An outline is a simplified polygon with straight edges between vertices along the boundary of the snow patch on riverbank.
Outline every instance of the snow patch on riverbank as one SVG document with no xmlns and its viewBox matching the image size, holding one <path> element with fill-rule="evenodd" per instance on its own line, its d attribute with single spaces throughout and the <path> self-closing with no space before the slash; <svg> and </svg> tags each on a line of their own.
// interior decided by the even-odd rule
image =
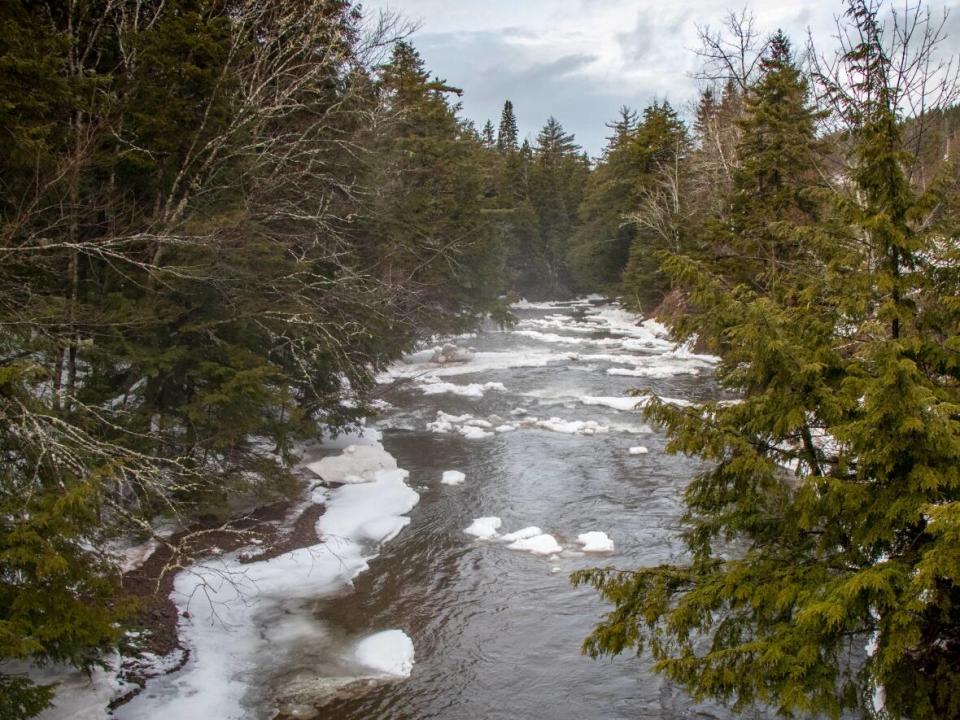
<svg viewBox="0 0 960 720">
<path fill-rule="evenodd" d="M 333 490 L 320 488 L 314 492 L 313 501 L 326 503 L 326 512 L 317 522 L 318 543 L 264 561 L 242 564 L 238 552 L 187 568 L 176 576 L 172 596 L 180 614 L 179 633 L 191 656 L 181 671 L 151 680 L 141 694 L 113 712 L 119 720 L 165 720 L 170 717 L 201 717 L 234 720 L 250 717 L 253 711 L 245 702 L 255 681 L 273 668 L 296 643 L 310 637 L 322 642 L 324 632 L 312 609 L 316 598 L 342 589 L 368 567 L 368 561 L 377 555 L 379 545 L 395 537 L 411 520 L 405 516 L 416 504 L 420 496 L 405 483 L 408 473 L 396 467 L 396 462 L 379 445 L 377 433 L 365 434 L 368 444 L 378 446 L 382 455 L 368 451 L 344 452 L 334 466 L 344 477 L 365 475 L 365 482 L 345 485 Z M 382 674 L 406 676 L 413 661 L 413 646 L 400 630 L 375 635 L 358 645 L 358 661 Z M 389 467 L 376 468 L 367 462 L 375 455 Z M 346 439 L 356 446 L 356 437 L 348 434 Z"/>
</svg>

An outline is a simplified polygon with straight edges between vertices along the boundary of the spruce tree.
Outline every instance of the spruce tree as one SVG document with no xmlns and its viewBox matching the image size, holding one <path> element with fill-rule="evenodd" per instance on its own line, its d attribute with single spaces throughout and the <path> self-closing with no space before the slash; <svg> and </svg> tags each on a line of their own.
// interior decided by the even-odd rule
<svg viewBox="0 0 960 720">
<path fill-rule="evenodd" d="M 678 184 L 689 147 L 686 126 L 667 101 L 655 103 L 644 110 L 642 122 L 626 145 L 626 160 L 634 176 L 636 205 L 630 210 L 640 215 L 640 222 L 635 221 L 626 264 L 622 271 L 621 286 L 627 303 L 641 312 L 650 312 L 660 303 L 669 288 L 669 280 L 660 270 L 659 254 L 664 251 L 677 251 L 681 242 L 676 222 L 670 218 L 680 214 L 681 190 Z M 664 179 L 673 194 L 669 197 L 661 192 Z M 655 214 L 663 214 L 665 222 L 652 223 Z M 645 201 L 649 204 L 647 208 L 642 207 Z"/>
<path fill-rule="evenodd" d="M 793 59 L 789 39 L 779 30 L 771 39 L 761 60 L 758 79 L 748 89 L 739 123 L 741 138 L 738 149 L 740 165 L 734 172 L 730 216 L 732 237 L 729 242 L 735 257 L 730 260 L 729 274 L 732 280 L 745 282 L 756 287 L 775 286 L 785 271 L 797 272 L 798 239 L 803 225 L 813 221 L 816 207 L 813 195 L 816 184 L 819 144 L 815 136 L 817 115 L 809 100 L 808 83 Z"/>
<path fill-rule="evenodd" d="M 494 128 L 492 122 L 488 119 L 485 123 L 481 132 L 481 140 L 485 148 L 491 149 L 495 147 L 496 143 Z"/>
<path fill-rule="evenodd" d="M 702 258 L 673 255 L 664 266 L 686 288 L 696 311 L 681 322 L 680 332 L 696 331 L 717 339 L 723 357 L 716 375 L 724 388 L 737 392 L 738 403 L 711 402 L 696 408 L 679 408 L 652 399 L 646 415 L 667 428 L 671 450 L 697 454 L 707 465 L 685 491 L 690 562 L 634 571 L 596 570 L 576 574 L 576 582 L 594 584 L 615 607 L 585 643 L 593 655 L 636 649 L 652 653 L 658 669 L 699 697 L 720 698 L 741 709 L 758 702 L 782 713 L 839 716 L 850 708 L 866 716 L 940 718 L 960 716 L 960 570 L 957 553 L 960 532 L 960 421 L 958 417 L 960 366 L 948 348 L 957 345 L 957 279 L 941 237 L 951 223 L 936 212 L 937 197 L 917 192 L 906 179 L 901 129 L 883 33 L 873 4 L 852 0 L 847 16 L 857 43 L 842 56 L 843 76 L 854 84 L 841 107 L 853 124 L 852 194 L 835 194 L 826 217 L 804 231 L 802 272 L 781 274 L 776 288 L 732 286 Z M 762 167 L 766 145 L 744 141 L 744 165 Z"/>
<path fill-rule="evenodd" d="M 497 149 L 502 154 L 507 154 L 516 151 L 518 146 L 518 130 L 517 123 L 513 108 L 513 104 L 510 100 L 506 100 L 503 107 L 497 137 Z"/>
</svg>

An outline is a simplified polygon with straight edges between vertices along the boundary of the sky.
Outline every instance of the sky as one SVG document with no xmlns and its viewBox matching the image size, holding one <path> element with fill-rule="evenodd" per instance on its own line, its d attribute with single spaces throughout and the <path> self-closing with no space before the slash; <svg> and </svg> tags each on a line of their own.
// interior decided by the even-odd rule
<svg viewBox="0 0 960 720">
<path fill-rule="evenodd" d="M 463 89 L 463 113 L 480 127 L 490 118 L 496 127 L 505 98 L 514 104 L 521 136 L 532 140 L 549 115 L 555 116 L 592 156 L 598 156 L 610 131 L 604 124 L 615 119 L 622 104 L 641 109 L 655 100 L 667 100 L 679 110 L 688 111 L 697 90 L 697 25 L 718 28 L 725 14 L 744 7 L 729 0 L 367 0 L 362 4 L 368 16 L 381 10 L 397 13 L 418 26 L 410 38 L 421 54 L 430 72 Z M 834 17 L 846 6 L 841 0 L 765 1 L 746 6 L 755 14 L 758 28 L 769 33 L 781 27 L 799 47 L 804 44 L 809 28 L 819 48 L 834 48 L 836 29 Z M 947 46 L 955 53 L 960 47 L 960 0 L 947 0 L 946 4 L 930 3 L 939 13 L 945 5 L 949 9 Z"/>
</svg>

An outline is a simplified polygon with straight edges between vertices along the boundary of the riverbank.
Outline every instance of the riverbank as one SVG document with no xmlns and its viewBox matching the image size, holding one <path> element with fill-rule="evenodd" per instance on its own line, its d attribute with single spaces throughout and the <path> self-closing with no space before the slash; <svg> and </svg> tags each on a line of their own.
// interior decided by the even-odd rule
<svg viewBox="0 0 960 720">
<path fill-rule="evenodd" d="M 305 483 L 295 498 L 267 504 L 225 524 L 221 522 L 196 523 L 171 535 L 140 564 L 125 573 L 122 580 L 125 591 L 139 603 L 133 626 L 138 628 L 135 645 L 124 648 L 130 655 L 121 663 L 120 678 L 131 689 L 112 701 L 108 707 L 111 711 L 123 706 L 139 694 L 151 678 L 180 670 L 189 658 L 189 649 L 181 642 L 178 631 L 180 614 L 172 597 L 177 569 L 247 547 L 252 553 L 238 555 L 239 562 L 246 564 L 265 561 L 289 552 L 314 545 L 317 541 L 315 526 L 326 506 L 308 501 L 310 489 Z M 170 658 L 180 652 L 179 658 L 154 666 L 153 658 Z"/>
</svg>

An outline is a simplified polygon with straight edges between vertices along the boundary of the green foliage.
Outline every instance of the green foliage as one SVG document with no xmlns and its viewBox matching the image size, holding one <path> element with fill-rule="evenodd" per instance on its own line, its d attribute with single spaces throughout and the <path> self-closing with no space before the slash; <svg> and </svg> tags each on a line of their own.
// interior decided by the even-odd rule
<svg viewBox="0 0 960 720">
<path fill-rule="evenodd" d="M 823 193 L 813 169 L 818 154 L 804 81 L 790 59 L 785 37 L 774 36 L 757 82 L 746 95 L 731 201 L 685 250 L 659 253 L 661 267 L 685 294 L 689 308 L 674 328 L 681 337 L 695 332 L 719 351 L 718 382 L 739 399 L 683 409 L 652 398 L 645 413 L 670 436 L 669 450 L 699 456 L 705 465 L 685 490 L 688 562 L 629 571 L 599 569 L 577 572 L 573 582 L 594 586 L 614 606 L 583 645 L 592 656 L 632 651 L 652 656 L 655 668 L 699 698 L 718 698 L 741 710 L 759 703 L 785 716 L 874 714 L 873 693 L 882 687 L 887 717 L 942 718 L 960 715 L 960 568 L 956 545 L 960 539 L 960 370 L 954 350 L 960 330 L 954 218 L 949 208 L 955 172 L 948 164 L 926 189 L 911 184 L 883 34 L 874 5 L 853 1 L 848 16 L 856 42 L 840 59 L 853 89 L 828 86 L 851 130 L 851 185 Z M 724 263 L 722 250 L 736 246 L 741 254 Z"/>
<path fill-rule="evenodd" d="M 397 42 L 390 63 L 374 68 L 362 51 L 360 8 L 345 0 L 300 0 L 284 3 L 179 0 L 161 3 L 5 3 L 0 11 L 0 234 L 4 259 L 0 273 L 0 657 L 90 667 L 120 638 L 129 606 L 120 590 L 116 564 L 99 549 L 119 533 L 148 526 L 159 513 L 228 517 L 239 508 L 295 490 L 293 440 L 316 437 L 318 421 L 336 432 L 365 417 L 376 374 L 424 335 L 472 328 L 488 313 L 504 324 L 513 320 L 501 297 L 505 288 L 504 237 L 487 210 L 494 177 L 483 172 L 492 149 L 489 127 L 486 147 L 448 98 L 459 91 L 431 78 L 411 45 Z M 17 714 L 34 714 L 49 694 L 3 676 Z"/>
<path fill-rule="evenodd" d="M 496 144 L 497 150 L 502 154 L 510 154 L 518 151 L 518 128 L 512 102 L 508 99 L 504 104 L 498 130 Z"/>
<path fill-rule="evenodd" d="M 0 720 L 20 720 L 34 716 L 38 714 L 49 706 L 53 695 L 53 689 L 48 686 L 35 686 L 25 677 L 0 674 Z"/>
</svg>

